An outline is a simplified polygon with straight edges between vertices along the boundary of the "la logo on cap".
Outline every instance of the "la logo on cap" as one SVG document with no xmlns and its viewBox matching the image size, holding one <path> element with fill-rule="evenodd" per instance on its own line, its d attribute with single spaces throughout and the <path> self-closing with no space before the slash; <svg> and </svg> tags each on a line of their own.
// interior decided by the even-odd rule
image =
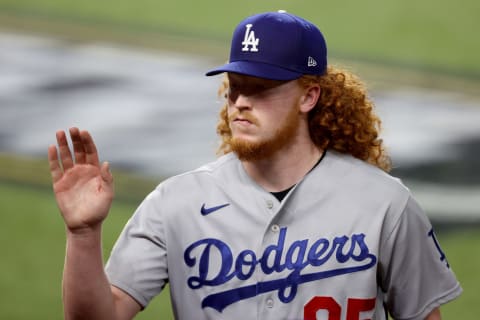
<svg viewBox="0 0 480 320">
<path fill-rule="evenodd" d="M 246 29 L 243 42 L 242 43 L 243 46 L 242 51 L 258 52 L 258 48 L 257 47 L 259 43 L 260 38 L 255 38 L 255 34 L 253 30 L 251 30 L 251 29 L 253 25 L 252 24 L 248 24 L 244 27 L 246 27 Z M 251 48 L 248 47 L 251 46 Z"/>
</svg>

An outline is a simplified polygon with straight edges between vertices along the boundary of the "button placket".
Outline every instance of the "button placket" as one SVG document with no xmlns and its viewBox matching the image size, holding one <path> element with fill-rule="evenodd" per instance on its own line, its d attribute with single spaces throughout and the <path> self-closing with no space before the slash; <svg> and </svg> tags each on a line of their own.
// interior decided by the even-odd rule
<svg viewBox="0 0 480 320">
<path fill-rule="evenodd" d="M 277 224 L 273 224 L 270 229 L 271 229 L 271 231 L 275 233 L 279 232 L 280 228 L 281 227 Z"/>
<path fill-rule="evenodd" d="M 266 303 L 266 307 L 269 308 L 273 308 L 274 304 L 274 300 L 270 297 L 268 299 L 267 297 Z"/>
<path fill-rule="evenodd" d="M 266 200 L 266 205 L 267 209 L 272 210 L 274 206 L 274 205 L 273 201 L 269 199 L 270 200 Z"/>
</svg>

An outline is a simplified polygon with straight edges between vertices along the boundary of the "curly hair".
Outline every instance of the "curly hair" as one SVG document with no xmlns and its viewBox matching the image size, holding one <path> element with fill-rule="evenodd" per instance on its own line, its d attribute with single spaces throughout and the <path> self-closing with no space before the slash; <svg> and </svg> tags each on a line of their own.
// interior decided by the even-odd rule
<svg viewBox="0 0 480 320">
<path fill-rule="evenodd" d="M 319 99 L 316 105 L 309 113 L 309 130 L 312 141 L 321 149 L 332 149 L 338 152 L 348 154 L 374 165 L 387 172 L 391 171 L 391 161 L 383 142 L 379 137 L 381 126 L 381 121 L 374 111 L 374 103 L 368 98 L 366 88 L 362 81 L 350 72 L 333 66 L 328 66 L 326 74 L 320 76 L 310 75 L 305 75 L 299 78 L 300 85 L 306 88 L 312 84 L 319 84 L 321 89 Z M 217 133 L 222 139 L 217 154 L 225 154 L 231 152 L 230 142 L 231 138 L 231 132 L 228 125 L 227 104 L 220 110 Z M 218 91 L 220 96 L 224 96 L 228 89 L 228 79 L 225 77 Z"/>
</svg>

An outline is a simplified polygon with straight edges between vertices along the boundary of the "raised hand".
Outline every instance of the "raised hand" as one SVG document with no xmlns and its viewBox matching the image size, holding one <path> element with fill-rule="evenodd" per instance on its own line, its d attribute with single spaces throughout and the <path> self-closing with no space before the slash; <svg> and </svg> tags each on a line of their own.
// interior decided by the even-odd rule
<svg viewBox="0 0 480 320">
<path fill-rule="evenodd" d="M 52 144 L 48 149 L 48 156 L 54 191 L 57 203 L 66 225 L 68 231 L 78 233 L 91 230 L 99 227 L 108 214 L 114 196 L 113 183 L 113 178 L 109 170 L 109 165 L 106 161 L 100 165 L 97 150 L 91 135 L 86 131 L 81 131 L 77 128 L 70 128 L 69 132 L 73 146 L 73 157 L 67 142 L 65 131 L 57 131 L 56 136 L 58 147 Z"/>
</svg>

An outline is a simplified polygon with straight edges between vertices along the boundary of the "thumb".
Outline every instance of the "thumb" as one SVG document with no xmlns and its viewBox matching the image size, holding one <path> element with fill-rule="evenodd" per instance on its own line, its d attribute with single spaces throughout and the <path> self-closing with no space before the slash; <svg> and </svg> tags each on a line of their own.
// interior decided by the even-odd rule
<svg viewBox="0 0 480 320">
<path fill-rule="evenodd" d="M 100 172 L 103 180 L 109 184 L 112 184 L 113 180 L 113 176 L 110 170 L 110 166 L 109 162 L 103 162 L 100 169 Z"/>
</svg>

